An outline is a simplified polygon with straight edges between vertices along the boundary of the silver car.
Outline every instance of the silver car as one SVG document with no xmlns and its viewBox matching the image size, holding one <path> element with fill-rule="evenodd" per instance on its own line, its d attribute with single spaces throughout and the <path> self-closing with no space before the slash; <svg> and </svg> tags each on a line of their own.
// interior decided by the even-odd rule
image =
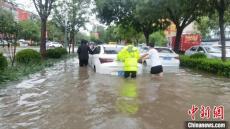
<svg viewBox="0 0 230 129">
<path fill-rule="evenodd" d="M 189 56 L 196 53 L 203 53 L 209 58 L 221 58 L 221 47 L 219 46 L 203 46 L 199 45 L 201 46 L 194 46 L 187 50 L 186 49 L 185 55 L 188 55 Z M 226 48 L 226 57 L 229 58 L 230 58 L 230 49 L 228 48 Z"/>
</svg>

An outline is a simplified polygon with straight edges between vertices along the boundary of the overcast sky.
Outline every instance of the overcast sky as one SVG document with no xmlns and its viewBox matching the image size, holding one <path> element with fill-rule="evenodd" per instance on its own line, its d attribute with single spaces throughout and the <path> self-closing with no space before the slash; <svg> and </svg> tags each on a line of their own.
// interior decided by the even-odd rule
<svg viewBox="0 0 230 129">
<path fill-rule="evenodd" d="M 25 9 L 25 10 L 33 12 L 37 14 L 37 12 L 32 1 L 33 0 L 15 0 L 16 2 L 17 3 L 18 3 L 20 7 Z M 87 23 L 86 26 L 87 30 L 81 29 L 79 30 L 88 34 L 89 34 L 89 31 L 91 31 L 93 27 L 93 24 L 98 24 L 96 25 L 100 24 L 98 20 L 96 20 L 96 16 L 95 15 L 91 15 L 93 16 L 90 16 L 90 23 Z"/>
</svg>

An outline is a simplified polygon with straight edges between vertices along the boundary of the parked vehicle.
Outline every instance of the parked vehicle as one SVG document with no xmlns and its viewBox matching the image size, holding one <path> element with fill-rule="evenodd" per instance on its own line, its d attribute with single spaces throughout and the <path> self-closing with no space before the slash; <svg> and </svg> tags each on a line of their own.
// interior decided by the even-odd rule
<svg viewBox="0 0 230 129">
<path fill-rule="evenodd" d="M 7 46 L 8 42 L 5 40 L 0 40 L 0 46 Z"/>
<path fill-rule="evenodd" d="M 27 47 L 29 43 L 29 42 L 23 39 L 19 39 L 21 40 L 18 40 L 19 46 L 22 47 Z"/>
<path fill-rule="evenodd" d="M 49 48 L 63 47 L 63 45 L 57 42 L 52 42 L 50 41 L 46 43 L 46 47 Z"/>
<path fill-rule="evenodd" d="M 92 54 L 89 55 L 89 65 L 93 68 L 96 73 L 105 74 L 109 74 L 114 75 L 121 76 L 123 72 L 123 63 L 119 61 L 117 61 L 117 55 L 120 50 L 125 46 L 122 45 L 99 45 L 95 47 Z M 138 72 L 136 73 L 141 74 L 142 72 L 142 65 L 140 64 L 138 64 Z"/>
<path fill-rule="evenodd" d="M 155 47 L 155 48 L 159 53 L 159 54 L 163 67 L 177 67 L 179 68 L 180 63 L 179 59 L 179 55 L 175 53 L 172 49 L 165 47 Z M 148 58 L 145 63 L 144 61 L 144 65 L 148 66 L 150 65 L 150 61 Z"/>
<path fill-rule="evenodd" d="M 200 45 L 201 43 L 201 35 L 199 34 L 185 34 L 181 36 L 181 39 L 179 49 L 180 52 L 184 52 L 193 46 Z M 171 43 L 169 44 L 172 49 L 176 48 L 175 47 L 175 42 L 176 36 L 174 36 L 173 38 L 172 36 Z"/>
<path fill-rule="evenodd" d="M 138 46 L 139 52 L 140 50 L 141 55 L 143 55 L 143 54 L 148 52 L 149 48 L 148 46 L 140 46 L 142 47 Z"/>
<path fill-rule="evenodd" d="M 221 47 L 217 46 L 204 46 L 200 45 L 198 46 L 194 46 L 189 49 L 185 52 L 186 53 L 184 54 L 189 56 L 196 53 L 203 53 L 209 58 L 221 58 Z M 229 58 L 230 58 L 230 50 L 228 47 L 226 50 L 226 57 Z"/>
</svg>

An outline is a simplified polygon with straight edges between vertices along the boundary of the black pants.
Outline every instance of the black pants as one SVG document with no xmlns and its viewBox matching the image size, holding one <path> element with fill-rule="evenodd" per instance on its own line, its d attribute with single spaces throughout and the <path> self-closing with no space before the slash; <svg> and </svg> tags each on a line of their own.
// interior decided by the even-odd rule
<svg viewBox="0 0 230 129">
<path fill-rule="evenodd" d="M 131 78 L 136 78 L 136 71 L 124 71 L 124 77 L 127 78 L 131 75 Z"/>
<path fill-rule="evenodd" d="M 79 63 L 81 67 L 83 66 L 87 66 L 88 64 L 88 60 L 86 59 L 82 60 L 84 59 L 79 59 Z"/>
</svg>

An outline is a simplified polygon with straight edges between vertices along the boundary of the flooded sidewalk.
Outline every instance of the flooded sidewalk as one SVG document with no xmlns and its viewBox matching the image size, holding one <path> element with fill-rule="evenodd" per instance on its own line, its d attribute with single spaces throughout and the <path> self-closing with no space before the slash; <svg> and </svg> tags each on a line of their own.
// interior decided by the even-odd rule
<svg viewBox="0 0 230 129">
<path fill-rule="evenodd" d="M 230 121 L 230 79 L 213 77 L 213 75 L 208 75 L 200 74 L 186 69 L 181 69 L 176 72 L 165 73 L 163 79 L 152 79 L 148 73 L 138 76 L 137 79 L 124 79 L 116 76 L 96 74 L 91 68 L 78 68 L 78 59 L 74 58 L 58 63 L 53 68 L 48 68 L 38 73 L 32 75 L 19 82 L 13 82 L 4 88 L 0 89 L 0 128 L 3 129 L 184 129 L 184 122 L 192 119 L 187 113 L 193 104 L 199 106 L 203 105 L 212 107 L 215 106 L 224 105 L 225 121 Z M 196 114 L 196 119 L 200 119 L 199 114 Z"/>
</svg>

